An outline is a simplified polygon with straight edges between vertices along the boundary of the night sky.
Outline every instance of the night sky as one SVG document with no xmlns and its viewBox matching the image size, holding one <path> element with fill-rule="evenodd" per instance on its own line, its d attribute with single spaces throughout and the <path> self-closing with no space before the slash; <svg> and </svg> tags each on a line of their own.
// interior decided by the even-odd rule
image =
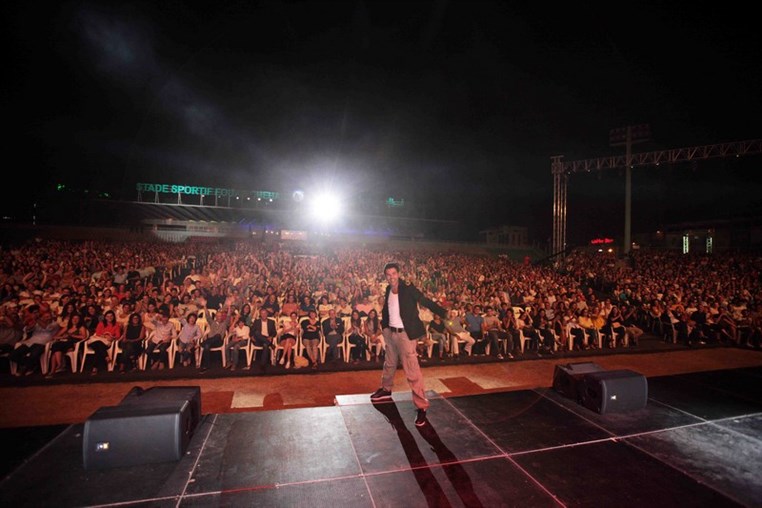
<svg viewBox="0 0 762 508">
<path fill-rule="evenodd" d="M 479 229 L 504 224 L 529 226 L 531 238 L 544 242 L 550 235 L 552 194 L 551 155 L 564 154 L 567 161 L 623 152 L 608 145 L 610 128 L 649 122 L 654 140 L 635 147 L 635 152 L 762 138 L 762 79 L 758 17 L 732 2 L 674 7 L 621 4 L 512 5 L 508 2 L 275 2 L 162 2 L 68 2 L 44 9 L 32 1 L 4 4 L 6 50 L 4 111 L 11 113 L 5 150 L 24 189 L 2 205 L 22 207 L 56 184 L 108 191 L 114 196 L 135 200 L 135 182 L 173 183 L 277 191 L 288 197 L 297 187 L 307 193 L 330 187 L 351 203 L 366 206 L 389 198 L 404 199 L 412 216 L 463 220 Z M 759 215 L 762 191 L 759 156 L 741 160 L 723 160 L 636 171 L 633 204 L 633 232 L 684 220 Z M 575 243 L 598 235 L 621 236 L 624 201 L 623 173 L 571 177 L 569 200 L 569 240 Z"/>
</svg>

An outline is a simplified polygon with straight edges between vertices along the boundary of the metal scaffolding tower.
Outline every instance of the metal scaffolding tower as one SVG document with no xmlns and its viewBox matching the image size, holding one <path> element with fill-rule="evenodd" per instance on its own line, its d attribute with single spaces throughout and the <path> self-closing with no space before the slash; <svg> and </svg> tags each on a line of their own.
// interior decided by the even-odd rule
<svg viewBox="0 0 762 508">
<path fill-rule="evenodd" d="M 568 179 L 571 174 L 576 173 L 625 168 L 630 169 L 647 166 L 658 166 L 664 163 L 676 163 L 714 158 L 737 157 L 762 153 L 762 139 L 750 140 L 639 153 L 612 156 L 566 162 L 562 161 L 563 155 L 551 156 L 551 170 L 554 181 L 552 248 L 552 254 L 560 253 L 566 249 L 567 213 L 567 193 Z M 626 222 L 630 220 L 627 216 Z"/>
</svg>

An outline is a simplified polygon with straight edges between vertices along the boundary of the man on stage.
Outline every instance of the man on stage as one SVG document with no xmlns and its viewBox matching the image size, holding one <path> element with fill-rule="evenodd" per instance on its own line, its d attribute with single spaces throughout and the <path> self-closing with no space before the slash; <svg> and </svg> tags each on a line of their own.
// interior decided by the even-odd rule
<svg viewBox="0 0 762 508">
<path fill-rule="evenodd" d="M 380 388 L 370 396 L 372 403 L 390 399 L 397 366 L 400 361 L 412 391 L 413 401 L 418 409 L 415 425 L 422 426 L 426 424 L 426 412 L 430 402 L 426 399 L 423 379 L 416 353 L 417 340 L 426 334 L 425 328 L 419 317 L 418 303 L 444 318 L 447 311 L 426 297 L 412 284 L 401 279 L 399 275 L 399 265 L 395 263 L 387 263 L 384 268 L 384 273 L 388 283 L 384 300 L 381 323 L 383 336 L 385 341 L 385 358 Z"/>
</svg>

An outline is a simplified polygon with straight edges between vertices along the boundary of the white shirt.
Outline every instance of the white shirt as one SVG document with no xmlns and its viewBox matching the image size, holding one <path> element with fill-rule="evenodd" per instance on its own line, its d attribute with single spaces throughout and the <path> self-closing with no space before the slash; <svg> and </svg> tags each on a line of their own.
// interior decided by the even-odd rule
<svg viewBox="0 0 762 508">
<path fill-rule="evenodd" d="M 399 295 L 394 293 L 395 292 L 390 291 L 388 300 L 389 322 L 389 326 L 396 328 L 405 328 L 401 318 L 400 314 L 399 299 Z"/>
</svg>

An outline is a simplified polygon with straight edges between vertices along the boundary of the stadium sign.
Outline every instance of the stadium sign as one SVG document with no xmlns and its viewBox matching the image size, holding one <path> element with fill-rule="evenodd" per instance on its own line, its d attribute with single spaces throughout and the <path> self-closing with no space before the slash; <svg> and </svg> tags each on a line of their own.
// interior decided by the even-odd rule
<svg viewBox="0 0 762 508">
<path fill-rule="evenodd" d="M 278 192 L 260 191 L 241 191 L 230 188 L 224 188 L 171 184 L 149 183 L 136 183 L 136 190 L 139 192 L 151 192 L 165 194 L 176 194 L 206 196 L 226 197 L 231 196 L 252 195 L 258 198 L 270 200 L 276 200 L 279 196 Z"/>
</svg>

